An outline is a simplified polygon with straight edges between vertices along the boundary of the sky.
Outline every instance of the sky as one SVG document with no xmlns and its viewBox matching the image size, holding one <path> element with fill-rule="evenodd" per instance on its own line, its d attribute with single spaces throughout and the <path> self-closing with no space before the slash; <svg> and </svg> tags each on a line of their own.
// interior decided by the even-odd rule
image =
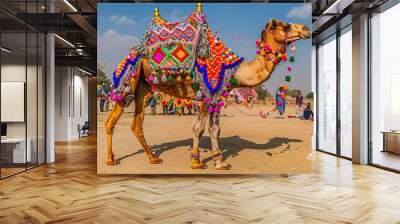
<svg viewBox="0 0 400 224">
<path fill-rule="evenodd" d="M 275 3 L 203 3 L 203 10 L 207 18 L 209 26 L 225 44 L 237 54 L 247 60 L 252 60 L 256 55 L 256 50 L 255 41 L 260 38 L 260 35 L 267 22 L 272 18 L 281 20 L 290 23 L 300 23 L 306 25 L 311 29 L 312 24 L 311 17 L 311 4 L 300 4 L 288 3 L 287 4 Z M 122 58 L 128 54 L 131 47 L 138 45 L 153 15 L 153 8 L 159 8 L 161 16 L 168 21 L 178 21 L 186 19 L 196 7 L 196 3 L 99 3 L 97 7 L 98 11 L 98 39 L 98 63 L 105 65 L 105 71 L 110 77 Z M 271 78 L 263 84 L 272 94 L 280 84 L 286 84 L 291 88 L 301 89 L 304 95 L 311 91 L 311 39 L 296 41 L 295 61 L 293 64 L 292 81 L 288 83 L 284 80 L 287 73 L 287 67 L 289 63 L 280 63 L 275 69 Z"/>
</svg>

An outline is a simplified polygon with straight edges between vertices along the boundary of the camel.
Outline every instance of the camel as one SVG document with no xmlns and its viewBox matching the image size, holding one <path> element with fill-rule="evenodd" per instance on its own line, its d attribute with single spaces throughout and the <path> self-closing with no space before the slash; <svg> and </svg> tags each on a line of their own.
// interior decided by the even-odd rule
<svg viewBox="0 0 400 224">
<path fill-rule="evenodd" d="M 240 87 L 254 87 L 264 82 L 270 78 L 275 67 L 282 59 L 281 55 L 285 55 L 287 46 L 292 43 L 298 40 L 310 38 L 312 34 L 304 24 L 290 24 L 274 19 L 270 19 L 265 26 L 258 43 L 259 51 L 254 60 L 248 61 L 244 61 L 238 65 L 238 67 L 232 77 L 236 80 L 234 85 L 228 85 L 228 91 Z M 157 164 L 162 163 L 162 160 L 154 154 L 146 142 L 143 131 L 144 114 L 145 102 L 152 93 L 152 88 L 153 84 L 148 81 L 152 73 L 152 68 L 150 64 L 149 58 L 141 57 L 137 63 L 136 72 L 137 75 L 129 81 L 128 88 L 121 97 L 128 99 L 116 102 L 105 124 L 107 148 L 107 165 L 115 165 L 116 161 L 112 147 L 112 136 L 116 125 L 124 110 L 133 100 L 135 104 L 133 121 L 131 125 L 131 129 L 144 150 L 151 164 Z M 212 145 L 211 150 L 215 168 L 219 170 L 226 170 L 231 168 L 230 164 L 226 162 L 220 149 L 218 143 L 218 139 L 220 132 L 219 120 L 220 116 L 220 110 L 208 111 L 205 103 L 202 104 L 200 113 L 197 116 L 192 128 L 193 132 L 193 143 L 190 156 L 192 169 L 205 169 L 206 165 L 201 161 L 200 156 L 199 144 L 207 122 L 209 123 L 209 131 Z M 157 83 L 157 90 L 169 95 L 186 99 L 191 99 L 196 100 L 196 92 L 192 87 L 193 82 L 184 80 L 180 82 L 163 82 Z M 159 9 L 154 9 L 154 18 L 161 20 Z M 202 7 L 198 2 L 195 13 L 202 13 Z"/>
</svg>

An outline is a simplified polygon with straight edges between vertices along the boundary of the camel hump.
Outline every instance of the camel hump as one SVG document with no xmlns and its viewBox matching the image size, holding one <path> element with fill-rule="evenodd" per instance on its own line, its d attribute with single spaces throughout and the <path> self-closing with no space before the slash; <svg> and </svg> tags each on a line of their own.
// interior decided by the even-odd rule
<svg viewBox="0 0 400 224">
<path fill-rule="evenodd" d="M 182 21 L 167 21 L 161 17 L 161 13 L 158 9 L 154 11 L 153 19 L 151 20 L 143 40 L 143 45 L 151 66 L 152 70 L 155 74 L 160 71 L 167 72 L 171 74 L 176 73 L 180 70 L 185 70 L 186 73 L 193 69 L 195 58 L 200 56 L 200 57 L 204 58 L 209 56 L 209 45 L 207 41 L 207 35 L 208 25 L 201 7 L 197 7 L 197 9 L 193 11 L 189 17 Z"/>
</svg>

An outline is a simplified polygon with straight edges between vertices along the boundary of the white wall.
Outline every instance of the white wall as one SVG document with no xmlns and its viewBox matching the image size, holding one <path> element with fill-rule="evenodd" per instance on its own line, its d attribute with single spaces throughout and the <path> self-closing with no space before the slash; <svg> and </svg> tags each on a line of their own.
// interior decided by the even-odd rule
<svg viewBox="0 0 400 224">
<path fill-rule="evenodd" d="M 88 119 L 88 78 L 81 72 L 77 69 L 72 67 L 56 67 L 55 87 L 55 141 L 70 141 L 79 137 L 78 129 L 78 125 L 83 125 Z"/>
</svg>

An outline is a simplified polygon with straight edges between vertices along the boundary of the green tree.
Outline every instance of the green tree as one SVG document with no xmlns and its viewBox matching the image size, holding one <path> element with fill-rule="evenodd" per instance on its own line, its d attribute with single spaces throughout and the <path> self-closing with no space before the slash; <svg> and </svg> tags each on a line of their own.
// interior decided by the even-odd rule
<svg viewBox="0 0 400 224">
<path fill-rule="evenodd" d="M 313 99 L 314 98 L 314 94 L 315 93 L 311 92 L 307 94 L 306 97 L 308 99 Z"/>
<path fill-rule="evenodd" d="M 256 85 L 256 91 L 258 95 L 257 98 L 259 100 L 264 100 L 268 97 L 269 97 L 273 96 L 269 93 L 267 89 L 264 89 L 262 85 L 258 85 L 257 87 Z"/>
<path fill-rule="evenodd" d="M 106 85 L 110 85 L 112 83 L 110 79 L 105 72 L 104 69 L 105 66 L 99 63 L 97 65 L 97 85 L 99 86 Z"/>
</svg>

